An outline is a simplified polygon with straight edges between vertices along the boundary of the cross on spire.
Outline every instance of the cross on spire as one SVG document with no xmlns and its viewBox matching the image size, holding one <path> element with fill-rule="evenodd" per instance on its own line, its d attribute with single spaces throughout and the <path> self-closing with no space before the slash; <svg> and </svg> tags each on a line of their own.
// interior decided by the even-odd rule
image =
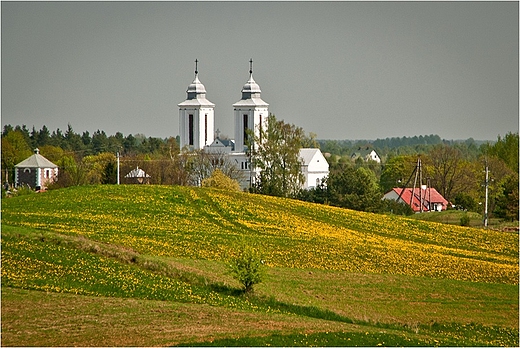
<svg viewBox="0 0 520 348">
<path fill-rule="evenodd" d="M 198 61 L 196 58 L 195 63 L 195 74 L 198 74 Z"/>
<path fill-rule="evenodd" d="M 252 57 L 249 62 L 250 64 L 250 70 L 249 71 L 251 75 L 253 71 L 252 72 L 253 66 L 253 62 Z"/>
</svg>

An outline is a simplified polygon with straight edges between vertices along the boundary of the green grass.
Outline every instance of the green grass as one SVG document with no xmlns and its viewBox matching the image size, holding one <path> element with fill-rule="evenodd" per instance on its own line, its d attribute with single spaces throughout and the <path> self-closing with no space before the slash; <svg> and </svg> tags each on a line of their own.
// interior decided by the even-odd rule
<svg viewBox="0 0 520 348">
<path fill-rule="evenodd" d="M 206 189 L 152 186 L 98 186 L 73 188 L 7 199 L 2 201 L 2 338 L 6 345 L 201 345 L 210 342 L 214 345 L 455 345 L 518 345 L 518 239 L 510 233 L 480 230 L 357 212 L 284 199 Z M 266 281 L 256 285 L 254 296 L 244 296 L 237 281 L 229 274 L 227 264 L 236 246 L 246 241 L 263 253 L 268 265 Z M 44 301 L 38 294 L 54 294 L 59 305 L 52 313 L 68 318 L 80 328 L 59 334 L 51 332 L 53 318 L 36 308 Z M 163 307 L 167 303 L 177 308 L 167 313 L 194 311 L 204 316 L 204 320 L 187 316 L 167 324 L 166 316 L 137 311 L 132 306 Z M 102 320 L 97 324 L 91 319 L 103 302 L 110 303 L 120 300 L 121 310 L 101 311 Z M 137 318 L 141 316 L 144 328 L 163 327 L 156 339 L 141 333 Z M 93 303 L 92 308 L 85 306 L 80 317 L 73 314 L 78 302 Z M 116 321 L 122 324 L 109 331 Z"/>
<path fill-rule="evenodd" d="M 461 225 L 461 218 L 466 215 L 469 219 L 469 226 L 484 229 L 482 214 L 474 212 L 468 212 L 457 210 L 447 210 L 440 212 L 429 212 L 412 215 L 410 218 L 419 220 L 446 224 L 457 225 Z M 514 231 L 514 230 L 518 231 L 518 221 L 513 222 L 509 221 L 504 221 L 498 218 L 490 218 L 488 221 L 488 228 L 501 230 L 502 229 Z"/>
</svg>

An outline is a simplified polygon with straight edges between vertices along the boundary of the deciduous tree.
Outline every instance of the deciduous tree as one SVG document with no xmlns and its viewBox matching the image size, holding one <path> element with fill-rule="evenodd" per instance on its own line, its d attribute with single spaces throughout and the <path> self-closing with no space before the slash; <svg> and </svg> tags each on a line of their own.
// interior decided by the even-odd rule
<svg viewBox="0 0 520 348">
<path fill-rule="evenodd" d="M 301 172 L 302 160 L 299 154 L 304 134 L 303 129 L 294 125 L 285 123 L 283 120 L 277 120 L 275 116 L 271 114 L 268 118 L 266 127 L 261 127 L 256 135 L 251 132 L 249 138 L 254 140 L 249 144 L 249 148 L 253 169 L 259 168 L 260 172 L 256 177 L 253 189 L 256 192 L 269 195 L 278 196 L 293 197 L 297 195 L 305 178 Z"/>
</svg>

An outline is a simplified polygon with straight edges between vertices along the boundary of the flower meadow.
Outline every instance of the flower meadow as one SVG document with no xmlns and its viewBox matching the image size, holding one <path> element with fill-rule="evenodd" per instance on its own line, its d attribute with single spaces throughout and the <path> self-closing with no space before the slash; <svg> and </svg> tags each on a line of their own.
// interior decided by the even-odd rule
<svg viewBox="0 0 520 348">
<path fill-rule="evenodd" d="M 287 199 L 214 189 L 189 187 L 124 185 L 118 186 L 103 185 L 87 187 L 76 187 L 5 199 L 2 203 L 2 224 L 48 230 L 68 235 L 81 236 L 97 241 L 131 248 L 140 254 L 224 261 L 233 255 L 237 245 L 245 242 L 262 253 L 267 266 L 348 271 L 366 273 L 398 274 L 479 282 L 518 284 L 518 236 L 501 232 L 425 222 L 394 216 L 371 214 Z M 2 239 L 3 272 L 12 260 L 8 254 L 14 246 Z"/>
<path fill-rule="evenodd" d="M 2 285 L 26 289 L 82 295 L 130 298 L 138 298 L 150 300 L 166 300 L 187 303 L 206 304 L 237 309 L 258 310 L 257 306 L 246 300 L 236 297 L 223 295 L 201 287 L 194 286 L 185 282 L 151 272 L 138 267 L 125 264 L 111 258 L 96 255 L 60 244 L 16 234 L 10 231 L 2 234 Z"/>
</svg>

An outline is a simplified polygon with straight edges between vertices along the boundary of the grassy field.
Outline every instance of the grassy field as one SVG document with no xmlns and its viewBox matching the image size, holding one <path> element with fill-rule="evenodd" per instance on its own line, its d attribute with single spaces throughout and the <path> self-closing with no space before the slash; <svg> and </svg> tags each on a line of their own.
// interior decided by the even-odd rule
<svg viewBox="0 0 520 348">
<path fill-rule="evenodd" d="M 436 212 L 428 212 L 419 214 L 415 214 L 409 217 L 419 220 L 442 223 L 444 224 L 461 225 L 461 219 L 466 215 L 469 219 L 469 226 L 477 228 L 484 228 L 483 221 L 483 217 L 481 214 L 473 212 L 468 212 L 457 210 L 446 210 L 448 211 Z M 514 231 L 518 232 L 518 221 L 504 221 L 498 218 L 490 218 L 488 222 L 488 228 L 497 230 Z"/>
<path fill-rule="evenodd" d="M 518 234 L 445 225 L 391 216 L 368 214 L 285 199 L 207 189 L 159 186 L 96 186 L 71 188 L 6 199 L 2 203 L 2 345 L 82 345 L 86 346 L 141 345 L 244 345 L 324 346 L 387 345 L 518 346 Z M 238 283 L 228 274 L 227 262 L 243 242 L 253 246 L 263 254 L 267 267 L 267 279 L 257 286 L 253 296 L 243 296 Z"/>
</svg>

